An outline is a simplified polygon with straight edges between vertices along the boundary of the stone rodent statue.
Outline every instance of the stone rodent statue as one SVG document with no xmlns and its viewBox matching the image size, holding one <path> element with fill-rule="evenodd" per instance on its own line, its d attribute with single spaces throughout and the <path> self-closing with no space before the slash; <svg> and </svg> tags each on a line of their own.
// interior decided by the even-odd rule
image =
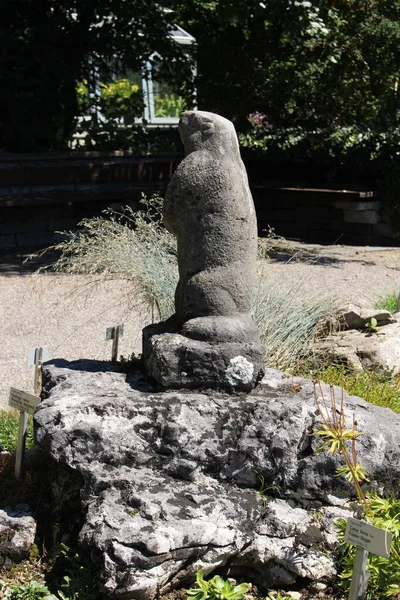
<svg viewBox="0 0 400 600">
<path fill-rule="evenodd" d="M 180 325 L 195 317 L 218 316 L 231 316 L 249 313 L 251 308 L 251 293 L 253 288 L 257 243 L 257 225 L 255 212 L 245 169 L 240 156 L 236 133 L 232 123 L 219 115 L 203 111 L 183 113 L 178 127 L 185 147 L 185 157 L 177 169 L 170 182 L 164 203 L 164 222 L 167 229 L 177 237 L 179 274 L 180 278 L 175 297 L 176 316 Z"/>
<path fill-rule="evenodd" d="M 170 181 L 164 203 L 164 222 L 167 229 L 177 237 L 179 278 L 175 296 L 175 315 L 165 322 L 147 326 L 143 331 L 143 357 L 147 373 L 166 389 L 216 389 L 233 393 L 248 392 L 256 386 L 263 373 L 264 350 L 251 315 L 251 300 L 257 251 L 257 229 L 256 216 L 245 169 L 240 157 L 238 142 L 233 124 L 226 119 L 212 112 L 185 112 L 180 119 L 179 129 L 185 148 L 185 157 Z"/>
</svg>

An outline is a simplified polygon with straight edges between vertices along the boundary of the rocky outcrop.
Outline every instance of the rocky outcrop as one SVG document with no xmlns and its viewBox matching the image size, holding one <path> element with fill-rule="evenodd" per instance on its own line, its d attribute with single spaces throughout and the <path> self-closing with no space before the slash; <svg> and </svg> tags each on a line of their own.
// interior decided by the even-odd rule
<svg viewBox="0 0 400 600">
<path fill-rule="evenodd" d="M 389 311 L 364 308 L 351 304 L 343 313 L 339 321 L 342 330 L 335 331 L 321 340 L 317 340 L 313 345 L 313 351 L 319 354 L 330 354 L 350 365 L 356 370 L 373 369 L 391 369 L 394 375 L 400 374 L 400 322 L 398 322 L 398 314 L 392 315 Z"/>
<path fill-rule="evenodd" d="M 15 507 L 6 507 L 0 511 L 0 568 L 9 568 L 14 563 L 20 562 L 27 557 L 35 540 L 36 530 L 36 522 L 32 516 L 32 512 L 29 506 L 25 504 L 20 504 Z"/>
<path fill-rule="evenodd" d="M 352 304 L 343 311 L 340 321 L 341 321 L 344 329 L 365 329 L 372 320 L 375 319 L 378 327 L 397 322 L 396 320 L 389 311 L 382 309 L 378 309 L 368 308 Z"/>
<path fill-rule="evenodd" d="M 393 375 L 400 374 L 400 323 L 394 323 L 379 328 L 377 332 L 352 330 L 334 333 L 313 345 L 313 350 L 318 353 L 331 354 L 349 364 L 356 370 L 373 369 L 379 368 L 393 370 Z"/>
<path fill-rule="evenodd" d="M 345 479 L 335 477 L 336 458 L 323 453 L 314 454 L 319 441 L 311 434 L 319 419 L 312 382 L 296 378 L 287 378 L 278 371 L 268 370 L 261 385 L 251 395 L 233 396 L 218 393 L 168 392 L 156 393 L 139 374 L 128 376 L 116 372 L 112 364 L 56 361 L 44 367 L 44 400 L 35 413 L 36 438 L 41 448 L 57 462 L 79 472 L 82 477 L 81 500 L 85 517 L 79 536 L 79 544 L 90 553 L 98 568 L 100 585 L 108 593 L 119 597 L 149 600 L 179 584 L 193 581 L 195 572 L 201 567 L 206 574 L 225 564 L 255 569 L 265 585 L 291 585 L 299 576 L 317 580 L 331 577 L 335 571 L 333 559 L 326 551 L 335 543 L 334 517 L 352 513 L 346 500 L 352 489 Z M 354 414 L 363 433 L 359 443 L 359 462 L 369 471 L 372 481 L 381 489 L 389 490 L 396 486 L 400 473 L 400 417 L 388 410 L 368 405 L 361 399 L 345 395 L 345 411 L 350 426 Z M 327 398 L 330 389 L 322 386 Z"/>
</svg>

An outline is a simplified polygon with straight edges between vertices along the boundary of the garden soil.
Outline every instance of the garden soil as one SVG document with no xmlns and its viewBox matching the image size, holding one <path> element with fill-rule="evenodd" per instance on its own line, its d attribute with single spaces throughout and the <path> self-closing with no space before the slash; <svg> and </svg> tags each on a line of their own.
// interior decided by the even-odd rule
<svg viewBox="0 0 400 600">
<path fill-rule="evenodd" d="M 0 258 L 0 408 L 6 408 L 10 386 L 33 392 L 33 367 L 27 365 L 27 353 L 29 348 L 42 346 L 48 348 L 50 358 L 110 360 L 111 356 L 111 342 L 106 340 L 106 328 L 124 323 L 124 331 L 118 354 L 128 356 L 141 350 L 141 328 L 152 320 L 151 311 L 130 282 L 120 279 L 96 282 L 85 276 L 34 273 L 40 264 L 35 260 L 23 263 L 25 257 L 19 253 L 3 254 Z M 338 298 L 343 306 L 350 302 L 371 306 L 381 297 L 400 290 L 400 248 L 355 247 L 343 246 L 326 247 L 281 241 L 269 253 L 261 277 L 270 281 L 272 294 L 275 285 L 303 299 L 317 296 Z"/>
</svg>

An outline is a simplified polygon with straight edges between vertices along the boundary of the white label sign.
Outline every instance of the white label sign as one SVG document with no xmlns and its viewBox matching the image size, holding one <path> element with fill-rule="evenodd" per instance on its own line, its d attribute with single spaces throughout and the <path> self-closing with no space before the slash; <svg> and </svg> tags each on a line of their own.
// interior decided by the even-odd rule
<svg viewBox="0 0 400 600">
<path fill-rule="evenodd" d="M 39 354 L 40 348 L 32 348 L 28 349 L 28 366 L 32 366 L 38 363 L 39 359 Z M 42 363 L 47 361 L 48 359 L 49 351 L 48 353 L 48 348 L 41 348 L 42 351 L 41 360 Z"/>
<path fill-rule="evenodd" d="M 369 552 L 383 557 L 388 558 L 390 554 L 390 550 L 392 538 L 392 533 L 359 520 L 350 517 L 347 521 L 345 536 L 345 541 Z"/>
<path fill-rule="evenodd" d="M 124 326 L 122 325 L 118 325 L 116 326 L 107 328 L 106 331 L 106 340 L 113 340 L 118 334 L 121 338 L 123 335 Z"/>
<path fill-rule="evenodd" d="M 9 402 L 9 406 L 28 413 L 33 414 L 34 410 L 41 401 L 40 397 L 34 395 L 18 389 L 11 387 L 10 389 Z"/>
</svg>

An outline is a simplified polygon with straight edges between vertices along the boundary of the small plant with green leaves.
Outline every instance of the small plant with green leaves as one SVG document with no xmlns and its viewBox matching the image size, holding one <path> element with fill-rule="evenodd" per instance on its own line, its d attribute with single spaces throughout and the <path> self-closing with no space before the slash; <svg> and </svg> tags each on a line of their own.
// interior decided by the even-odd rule
<svg viewBox="0 0 400 600">
<path fill-rule="evenodd" d="M 0 411 L 0 451 L 12 452 L 16 449 L 19 427 L 19 414 L 15 411 Z M 31 448 L 34 444 L 32 418 L 29 418 L 28 423 L 25 448 Z"/>
<path fill-rule="evenodd" d="M 32 580 L 26 583 L 19 583 L 8 585 L 2 580 L 0 580 L 0 597 L 4 600 L 59 600 L 57 596 L 53 595 L 43 583 L 35 580 Z"/>
<path fill-rule="evenodd" d="M 340 454 L 344 459 L 345 465 L 336 470 L 336 476 L 344 476 L 350 481 L 354 483 L 357 495 L 362 505 L 368 510 L 368 504 L 364 493 L 361 486 L 364 481 L 368 481 L 368 474 L 357 461 L 356 443 L 362 432 L 357 430 L 357 421 L 353 420 L 352 427 L 347 428 L 344 410 L 344 396 L 342 387 L 340 404 L 337 404 L 334 387 L 330 385 L 330 407 L 326 401 L 322 386 L 320 382 L 314 382 L 314 398 L 317 409 L 322 422 L 320 428 L 313 431 L 314 435 L 322 438 L 323 442 L 317 450 L 319 452 L 326 450 L 331 454 Z"/>
<path fill-rule="evenodd" d="M 57 592 L 58 597 L 62 600 L 106 600 L 106 595 L 98 591 L 93 584 L 93 578 L 91 566 L 79 553 L 72 551 L 66 544 L 61 544 L 61 555 L 66 562 L 66 567 L 59 590 Z"/>
<path fill-rule="evenodd" d="M 187 592 L 187 598 L 193 600 L 242 600 L 247 591 L 250 589 L 250 584 L 246 583 L 235 585 L 228 580 L 223 579 L 217 575 L 208 581 L 204 580 L 202 571 L 200 569 L 196 575 L 197 588 L 190 588 Z"/>
<path fill-rule="evenodd" d="M 376 493 L 364 493 L 362 483 L 369 480 L 366 472 L 357 460 L 356 443 L 362 433 L 357 428 L 357 422 L 353 419 L 352 427 L 347 428 L 344 412 L 343 399 L 343 388 L 341 400 L 339 406 L 336 401 L 334 388 L 330 385 L 330 408 L 328 406 L 320 383 L 314 382 L 314 398 L 322 423 L 321 429 L 314 429 L 314 435 L 321 437 L 323 442 L 317 452 L 325 449 L 332 454 L 339 454 L 345 459 L 345 465 L 336 470 L 336 476 L 344 476 L 354 483 L 356 492 L 362 507 L 364 518 L 372 524 L 393 534 L 390 558 L 385 558 L 372 554 L 368 555 L 369 584 L 367 595 L 367 600 L 375 600 L 388 598 L 393 598 L 400 593 L 400 501 L 393 496 L 389 498 L 382 498 Z M 346 521 L 342 519 L 338 524 L 340 545 L 339 550 L 339 556 L 343 569 L 340 577 L 342 585 L 346 590 L 349 586 L 352 575 L 356 548 L 344 542 L 344 534 L 346 526 Z M 319 388 L 322 405 L 316 395 Z"/>
<path fill-rule="evenodd" d="M 376 333 L 376 335 L 379 331 L 378 323 L 377 322 L 376 318 L 372 317 L 366 324 L 365 326 L 368 331 L 372 334 L 372 333 Z"/>
</svg>

